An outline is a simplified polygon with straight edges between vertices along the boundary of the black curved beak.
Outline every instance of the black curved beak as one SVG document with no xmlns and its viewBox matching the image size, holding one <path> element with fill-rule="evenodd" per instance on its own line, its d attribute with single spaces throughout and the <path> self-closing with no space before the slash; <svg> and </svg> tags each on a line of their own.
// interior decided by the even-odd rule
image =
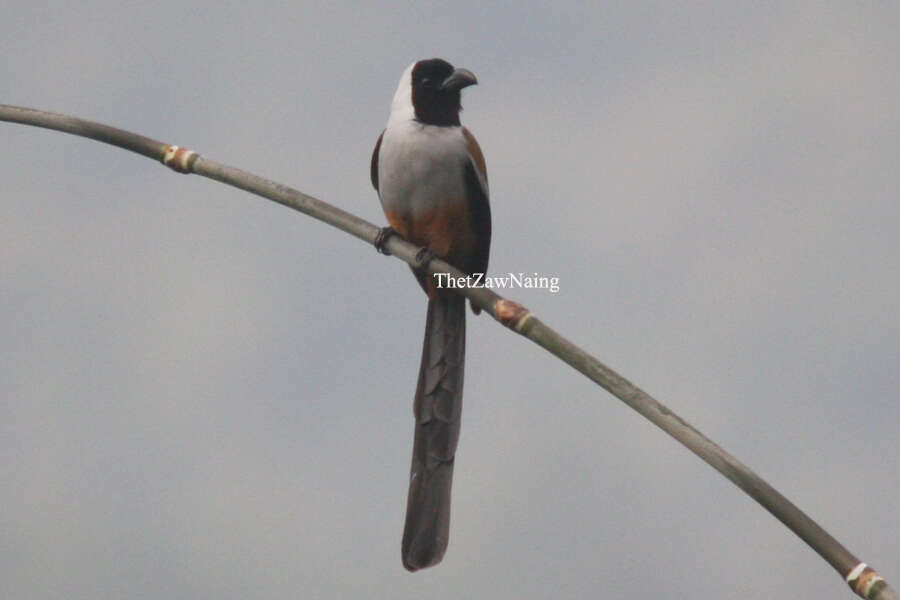
<svg viewBox="0 0 900 600">
<path fill-rule="evenodd" d="M 445 91 L 458 91 L 465 87 L 477 84 L 477 79 L 473 73 L 467 69 L 461 68 L 457 68 L 442 82 L 440 90 Z"/>
</svg>

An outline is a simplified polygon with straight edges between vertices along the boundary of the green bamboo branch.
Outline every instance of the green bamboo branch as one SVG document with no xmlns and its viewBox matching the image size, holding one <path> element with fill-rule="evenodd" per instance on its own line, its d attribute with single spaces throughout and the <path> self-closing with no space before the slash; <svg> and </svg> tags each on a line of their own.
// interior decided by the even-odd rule
<svg viewBox="0 0 900 600">
<path fill-rule="evenodd" d="M 648 394 L 546 325 L 524 307 L 485 288 L 464 287 L 456 289 L 504 325 L 536 343 L 586 376 L 666 432 L 730 480 L 788 527 L 833 567 L 859 596 L 868 600 L 900 600 L 893 588 L 870 567 L 855 557 L 832 536 L 775 489 L 743 464 Z M 294 189 L 204 157 L 192 151 L 109 126 L 64 115 L 0 104 L 0 120 L 52 129 L 108 143 L 159 161 L 180 173 L 193 173 L 222 182 L 274 201 L 325 222 L 370 244 L 374 244 L 380 228 L 347 212 Z M 440 259 L 433 259 L 422 265 L 421 249 L 396 236 L 390 236 L 382 246 L 392 255 L 431 274 L 449 273 L 451 277 L 465 277 L 464 273 Z"/>
</svg>

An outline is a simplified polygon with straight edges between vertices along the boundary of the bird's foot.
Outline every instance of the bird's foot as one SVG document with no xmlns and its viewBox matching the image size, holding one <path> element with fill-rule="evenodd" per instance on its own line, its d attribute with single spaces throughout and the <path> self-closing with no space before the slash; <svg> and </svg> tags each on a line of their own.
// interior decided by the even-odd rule
<svg viewBox="0 0 900 600">
<path fill-rule="evenodd" d="M 373 244 L 377 252 L 386 255 L 392 254 L 386 249 L 385 245 L 391 236 L 397 235 L 397 232 L 392 227 L 388 226 L 380 229 L 376 236 Z"/>
<path fill-rule="evenodd" d="M 417 264 L 417 268 L 422 269 L 426 268 L 431 261 L 437 257 L 436 254 L 426 247 L 421 247 L 418 251 L 415 258 Z"/>
</svg>

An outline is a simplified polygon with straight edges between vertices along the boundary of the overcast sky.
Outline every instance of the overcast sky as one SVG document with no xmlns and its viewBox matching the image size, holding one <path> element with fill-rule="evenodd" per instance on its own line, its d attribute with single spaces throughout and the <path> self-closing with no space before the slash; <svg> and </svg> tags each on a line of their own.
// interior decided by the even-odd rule
<svg viewBox="0 0 900 600">
<path fill-rule="evenodd" d="M 488 161 L 494 229 L 490 273 L 527 272 L 559 277 L 560 292 L 516 289 L 509 295 L 662 401 L 768 480 L 897 587 L 900 582 L 900 401 L 900 110 L 900 9 L 896 3 L 815 2 L 585 2 L 523 7 L 518 3 L 154 2 L 17 2 L 3 9 L 0 102 L 71 114 L 139 132 L 296 187 L 378 224 L 385 222 L 369 179 L 369 159 L 402 70 L 416 59 L 440 56 L 477 74 L 480 84 L 465 91 L 463 121 L 477 135 Z M 548 598 L 611 597 L 850 598 L 849 589 L 824 561 L 742 492 L 667 436 L 568 367 L 484 316 L 470 319 L 462 434 L 456 463 L 450 547 L 440 566 L 410 575 L 401 567 L 400 548 L 413 429 L 412 408 L 426 300 L 405 265 L 297 212 L 199 177 L 177 175 L 144 158 L 94 141 L 0 122 L 0 593 L 5 598 Z"/>
</svg>

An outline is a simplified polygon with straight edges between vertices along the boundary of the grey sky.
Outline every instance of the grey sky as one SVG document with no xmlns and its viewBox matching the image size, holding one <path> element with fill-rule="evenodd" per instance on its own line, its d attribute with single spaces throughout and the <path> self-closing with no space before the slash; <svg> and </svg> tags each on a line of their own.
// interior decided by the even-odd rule
<svg viewBox="0 0 900 600">
<path fill-rule="evenodd" d="M 683 416 L 762 475 L 897 586 L 900 581 L 900 458 L 899 368 L 900 10 L 895 3 L 583 3 L 524 8 L 517 3 L 208 3 L 34 2 L 3 9 L 0 102 L 73 114 L 144 133 L 288 184 L 378 223 L 385 221 L 367 177 L 369 157 L 402 70 L 414 59 L 439 56 L 475 71 L 481 84 L 465 91 L 463 121 L 477 135 L 488 161 L 494 221 L 491 273 L 536 272 L 560 277 L 560 293 L 519 289 L 510 294 Z M 117 148 L 42 130 L 0 123 L 0 591 L 7 598 L 511 598 L 656 596 L 770 598 L 798 588 L 803 597 L 848 598 L 851 593 L 825 563 L 755 503 L 669 438 L 567 367 L 483 317 L 470 319 L 463 428 L 455 476 L 450 548 L 441 566 L 411 575 L 402 569 L 399 553 L 412 435 L 411 405 L 425 313 L 424 297 L 406 268 L 332 229 L 267 201 L 194 177 L 181 177 Z"/>
</svg>

